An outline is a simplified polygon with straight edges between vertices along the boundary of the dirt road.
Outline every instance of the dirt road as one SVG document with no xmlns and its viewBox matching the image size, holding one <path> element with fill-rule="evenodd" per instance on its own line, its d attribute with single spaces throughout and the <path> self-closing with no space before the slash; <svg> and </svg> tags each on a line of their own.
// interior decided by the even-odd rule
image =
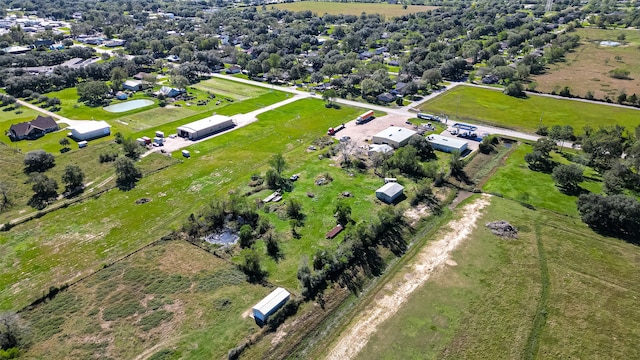
<svg viewBox="0 0 640 360">
<path fill-rule="evenodd" d="M 406 300 L 411 293 L 427 281 L 432 273 L 449 261 L 450 253 L 463 241 L 470 235 L 481 215 L 481 210 L 489 204 L 490 195 L 483 195 L 482 197 L 462 208 L 459 216 L 460 220 L 452 221 L 448 224 L 448 229 L 440 233 L 438 240 L 431 243 L 420 251 L 412 262 L 406 266 L 406 271 L 402 279 L 394 279 L 376 294 L 372 296 L 372 300 L 367 309 L 357 316 L 346 330 L 339 336 L 339 340 L 330 351 L 326 358 L 339 360 L 350 359 L 356 356 L 366 345 L 370 337 L 384 321 L 393 316 Z M 392 289 L 390 295 L 388 289 Z"/>
</svg>

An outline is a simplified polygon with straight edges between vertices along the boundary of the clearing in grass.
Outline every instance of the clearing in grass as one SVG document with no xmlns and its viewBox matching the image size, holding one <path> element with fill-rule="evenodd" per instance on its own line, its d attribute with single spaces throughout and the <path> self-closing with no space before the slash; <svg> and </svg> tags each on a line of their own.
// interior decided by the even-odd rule
<svg viewBox="0 0 640 360">
<path fill-rule="evenodd" d="M 571 89 L 571 93 L 584 98 L 589 90 L 597 100 L 607 97 L 615 102 L 619 94 L 623 91 L 629 96 L 633 94 L 640 96 L 640 59 L 637 55 L 640 42 L 640 35 L 637 30 L 580 28 L 574 32 L 581 37 L 581 45 L 565 55 L 566 61 L 548 65 L 547 73 L 532 78 L 537 84 L 537 90 L 549 93 L 553 91 L 557 92 L 566 86 Z M 620 79 L 612 78 L 609 72 L 615 69 L 621 69 L 629 72 L 628 79 Z M 601 45 L 603 41 L 617 43 L 617 46 L 611 46 Z"/>
<path fill-rule="evenodd" d="M 219 95 L 232 98 L 238 100 L 243 100 L 249 98 L 256 97 L 271 91 L 268 89 L 249 85 L 233 81 L 216 78 L 212 78 L 200 82 L 192 87 Z"/>
<path fill-rule="evenodd" d="M 459 86 L 419 106 L 422 111 L 438 114 L 443 113 L 452 119 L 462 121 L 479 122 L 526 132 L 533 133 L 539 126 L 568 125 L 572 126 L 577 134 L 581 134 L 584 126 L 588 125 L 596 129 L 602 126 L 610 126 L 618 124 L 628 129 L 633 129 L 640 124 L 640 110 L 589 103 L 531 95 L 527 98 L 523 99 L 508 96 L 499 91 L 469 86 Z"/>
</svg>

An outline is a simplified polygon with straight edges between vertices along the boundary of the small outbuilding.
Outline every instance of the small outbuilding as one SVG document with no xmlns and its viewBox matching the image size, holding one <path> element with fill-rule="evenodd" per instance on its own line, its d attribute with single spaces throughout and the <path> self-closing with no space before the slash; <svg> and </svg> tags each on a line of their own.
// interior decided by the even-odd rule
<svg viewBox="0 0 640 360">
<path fill-rule="evenodd" d="M 232 118 L 221 115 L 213 115 L 213 116 L 190 123 L 184 125 L 177 128 L 177 132 L 178 136 L 192 140 L 196 140 L 233 127 L 235 124 Z"/>
<path fill-rule="evenodd" d="M 326 239 L 331 239 L 335 238 L 343 229 L 343 227 L 342 225 L 338 224 L 331 230 L 326 234 Z"/>
<path fill-rule="evenodd" d="M 252 308 L 255 321 L 259 324 L 266 324 L 268 317 L 274 313 L 286 303 L 290 297 L 290 293 L 285 289 L 279 287 L 273 291 Z"/>
<path fill-rule="evenodd" d="M 467 141 L 456 138 L 452 138 L 434 134 L 427 136 L 427 140 L 435 150 L 451 153 L 455 151 L 462 153 L 467 149 L 468 143 Z"/>
<path fill-rule="evenodd" d="M 388 182 L 383 186 L 376 190 L 376 197 L 387 204 L 391 204 L 401 196 L 403 195 L 404 187 L 396 182 Z"/>
<path fill-rule="evenodd" d="M 392 154 L 394 150 L 394 148 L 388 145 L 384 144 L 379 145 L 373 144 L 375 145 L 370 145 L 368 149 L 368 156 L 372 156 L 376 153 L 377 153 L 388 154 L 386 153 Z"/>
<path fill-rule="evenodd" d="M 67 129 L 71 129 L 71 137 L 77 140 L 88 140 L 110 135 L 110 131 L 111 125 L 104 121 L 79 121 L 72 126 Z"/>
<path fill-rule="evenodd" d="M 373 136 L 373 144 L 385 144 L 391 146 L 396 149 L 406 145 L 411 137 L 412 136 L 417 134 L 417 132 L 412 130 L 400 127 L 389 127 L 388 129 L 384 130 Z"/>
</svg>

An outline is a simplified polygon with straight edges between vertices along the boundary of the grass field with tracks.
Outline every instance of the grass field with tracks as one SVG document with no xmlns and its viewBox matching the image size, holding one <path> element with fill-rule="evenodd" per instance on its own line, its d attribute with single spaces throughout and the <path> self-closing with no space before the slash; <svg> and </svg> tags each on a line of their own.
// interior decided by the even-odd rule
<svg viewBox="0 0 640 360">
<path fill-rule="evenodd" d="M 558 99 L 532 95 L 524 99 L 507 96 L 499 91 L 467 86 L 459 86 L 431 100 L 422 105 L 419 109 L 436 114 L 444 113 L 452 119 L 485 123 L 497 126 L 531 133 L 535 131 L 541 122 L 543 126 L 564 125 L 571 125 L 577 134 L 581 134 L 584 126 L 588 125 L 596 129 L 602 126 L 611 126 L 618 124 L 628 129 L 633 129 L 640 124 L 640 110 L 615 107 L 597 104 L 576 102 L 572 100 Z"/>
<path fill-rule="evenodd" d="M 343 14 L 346 15 L 354 15 L 358 16 L 362 13 L 376 14 L 380 14 L 390 18 L 420 12 L 425 12 L 438 8 L 434 6 L 428 6 L 408 5 L 405 10 L 402 4 L 372 3 L 366 3 L 348 2 L 344 3 L 336 2 L 310 1 L 298 1 L 300 2 L 283 3 L 270 6 L 280 9 L 295 12 L 305 11 L 309 10 L 321 17 L 324 13 L 335 15 Z"/>
<path fill-rule="evenodd" d="M 409 298 L 396 315 L 382 325 L 357 358 L 404 359 L 494 359 L 575 358 L 586 359 L 609 358 L 638 358 L 640 354 L 635 342 L 639 334 L 636 325 L 640 317 L 634 306 L 640 293 L 640 284 L 634 275 L 640 270 L 640 251 L 633 245 L 595 234 L 577 219 L 540 209 L 532 210 L 512 201 L 493 197 L 473 233 L 451 257 L 457 265 L 443 268 Z M 492 234 L 483 224 L 498 220 L 507 220 L 519 229 L 518 240 L 504 240 Z"/>
</svg>

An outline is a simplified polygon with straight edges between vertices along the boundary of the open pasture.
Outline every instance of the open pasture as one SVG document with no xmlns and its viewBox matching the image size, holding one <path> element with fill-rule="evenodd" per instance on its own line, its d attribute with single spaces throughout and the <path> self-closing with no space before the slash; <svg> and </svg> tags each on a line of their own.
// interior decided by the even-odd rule
<svg viewBox="0 0 640 360">
<path fill-rule="evenodd" d="M 640 284 L 634 276 L 640 268 L 640 251 L 633 245 L 595 234 L 575 217 L 568 217 L 542 209 L 531 210 L 512 201 L 493 197 L 472 234 L 453 254 L 452 261 L 413 294 L 394 316 L 382 325 L 357 358 L 361 359 L 378 358 L 383 359 L 406 358 L 434 359 L 581 358 L 637 358 L 640 354 L 634 340 L 638 335 L 636 324 L 640 319 L 633 305 L 640 294 Z M 504 240 L 491 233 L 483 224 L 498 220 L 507 220 L 519 230 L 518 240 Z M 395 280 L 402 281 L 403 272 L 399 272 Z"/>
<path fill-rule="evenodd" d="M 574 32 L 581 37 L 581 45 L 565 55 L 566 61 L 549 65 L 546 73 L 532 78 L 538 84 L 537 90 L 548 93 L 559 90 L 565 86 L 570 86 L 572 94 L 584 97 L 588 90 L 592 92 L 595 98 L 602 99 L 606 96 L 615 102 L 620 91 L 625 91 L 626 95 L 636 94 L 640 97 L 640 58 L 639 54 L 640 36 L 637 30 L 581 28 Z M 629 71 L 629 79 L 615 79 L 609 76 L 609 71 L 615 69 L 621 69 Z M 600 44 L 601 41 L 611 41 L 620 43 L 620 46 L 605 46 Z"/>
<path fill-rule="evenodd" d="M 420 109 L 431 113 L 448 115 L 450 120 L 469 121 L 478 122 L 531 133 L 535 132 L 539 124 L 550 127 L 554 125 L 571 125 L 577 134 L 582 133 L 584 126 L 588 125 L 594 128 L 618 124 L 628 129 L 633 129 L 640 124 L 640 110 L 615 107 L 605 105 L 580 102 L 567 99 L 557 99 L 532 95 L 525 99 L 510 97 L 499 91 L 481 88 L 465 86 L 459 86 L 423 104 Z"/>
<path fill-rule="evenodd" d="M 157 239 L 182 225 L 190 213 L 195 212 L 211 200 L 246 185 L 251 174 L 268 169 L 268 158 L 281 151 L 290 164 L 290 171 L 302 172 L 300 160 L 317 159 L 317 153 L 305 153 L 311 141 L 325 133 L 328 127 L 348 121 L 362 113 L 362 109 L 346 107 L 327 110 L 321 100 L 305 99 L 261 115 L 258 122 L 216 138 L 189 147 L 192 157 L 153 175 L 142 179 L 133 190 L 125 192 L 114 190 L 92 199 L 56 211 L 0 234 L 0 251 L 3 255 L 0 262 L 0 309 L 22 308 L 52 286 L 58 286 L 93 272 L 102 266 Z M 279 267 L 272 276 L 288 286 L 297 287 L 297 278 L 290 274 L 294 263 L 297 270 L 300 253 L 285 253 L 292 267 Z M 308 224 L 314 224 L 321 217 L 331 217 L 333 209 L 322 209 L 304 204 L 303 212 L 308 216 Z M 134 201 L 143 197 L 151 199 L 149 203 L 137 205 Z M 328 188 L 336 192 L 331 196 L 338 196 L 340 189 Z M 324 237 L 322 233 L 313 234 L 313 238 Z M 305 251 L 303 246 L 293 251 Z M 299 194 L 291 193 L 297 197 L 305 197 Z M 173 156 L 181 160 L 179 153 Z M 287 220 L 281 220 L 281 224 L 287 224 Z"/>
<path fill-rule="evenodd" d="M 339 15 L 339 14 L 360 16 L 362 13 L 375 14 L 380 14 L 390 18 L 420 12 L 426 12 L 438 8 L 435 6 L 409 5 L 404 9 L 402 4 L 372 3 L 344 2 L 345 3 L 335 2 L 311 1 L 302 1 L 298 2 L 285 3 L 269 5 L 279 9 L 295 12 L 305 11 L 309 10 L 321 16 L 324 14 Z"/>
<path fill-rule="evenodd" d="M 254 305 L 254 299 L 264 296 L 271 290 L 265 286 L 247 284 L 243 274 L 232 265 L 186 242 L 173 241 L 157 243 L 116 264 L 99 271 L 94 275 L 69 288 L 52 300 L 22 314 L 33 330 L 33 344 L 24 355 L 28 358 L 65 359 L 72 358 L 103 358 L 124 359 L 145 358 L 159 354 L 192 359 L 204 359 L 221 358 L 243 338 L 260 330 L 252 318 L 242 315 Z"/>
</svg>

